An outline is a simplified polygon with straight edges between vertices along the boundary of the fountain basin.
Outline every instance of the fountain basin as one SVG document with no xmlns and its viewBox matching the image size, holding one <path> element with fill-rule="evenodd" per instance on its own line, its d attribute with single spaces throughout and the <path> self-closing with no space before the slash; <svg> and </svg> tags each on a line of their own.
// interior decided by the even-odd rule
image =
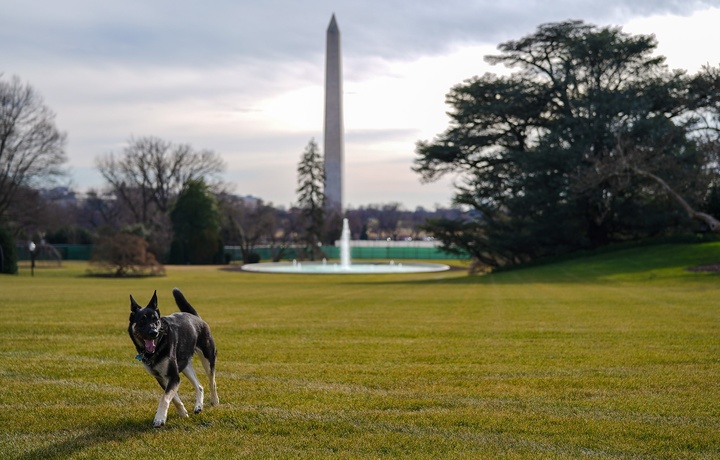
<svg viewBox="0 0 720 460">
<path fill-rule="evenodd" d="M 449 270 L 449 265 L 426 263 L 396 263 L 392 261 L 388 263 L 352 263 L 350 253 L 350 233 L 348 219 L 344 218 L 340 243 L 340 263 L 328 263 L 326 259 L 321 262 L 298 262 L 300 261 L 249 264 L 241 266 L 242 270 L 254 272 L 269 273 L 302 274 L 379 274 L 436 272 Z"/>
<path fill-rule="evenodd" d="M 450 269 L 449 265 L 426 263 L 353 263 L 345 266 L 340 264 L 327 262 L 277 262 L 273 263 L 268 263 L 246 264 L 241 267 L 243 271 L 266 273 L 301 274 L 391 274 L 414 273 L 436 272 L 445 271 Z"/>
</svg>

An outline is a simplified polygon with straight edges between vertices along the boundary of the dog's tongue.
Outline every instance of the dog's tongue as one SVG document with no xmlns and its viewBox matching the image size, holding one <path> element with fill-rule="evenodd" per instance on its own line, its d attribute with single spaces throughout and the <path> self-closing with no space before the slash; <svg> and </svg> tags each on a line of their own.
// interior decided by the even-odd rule
<svg viewBox="0 0 720 460">
<path fill-rule="evenodd" d="M 148 352 L 152 353 L 154 352 L 156 347 L 154 341 L 155 340 L 151 340 L 145 339 L 145 347 Z"/>
</svg>

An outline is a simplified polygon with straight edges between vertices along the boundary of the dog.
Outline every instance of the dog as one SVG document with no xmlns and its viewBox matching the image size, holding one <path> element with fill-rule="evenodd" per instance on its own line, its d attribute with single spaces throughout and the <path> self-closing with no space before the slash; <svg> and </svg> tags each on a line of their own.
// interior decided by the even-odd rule
<svg viewBox="0 0 720 460">
<path fill-rule="evenodd" d="M 188 413 L 179 397 L 177 392 L 180 382 L 180 372 L 184 374 L 195 387 L 196 399 L 194 410 L 196 414 L 202 411 L 204 403 L 204 391 L 192 366 L 193 355 L 197 352 L 209 381 L 211 406 L 219 404 L 215 379 L 215 368 L 217 353 L 214 340 L 208 325 L 186 299 L 180 290 L 176 288 L 172 291 L 176 303 L 180 311 L 164 317 L 160 315 L 156 290 L 147 306 L 142 309 L 130 294 L 131 313 L 129 320 L 128 332 L 138 352 L 136 358 L 142 362 L 147 372 L 153 376 L 164 390 L 153 423 L 154 427 L 160 427 L 165 424 L 169 405 L 172 400 L 181 417 L 187 417 Z"/>
</svg>

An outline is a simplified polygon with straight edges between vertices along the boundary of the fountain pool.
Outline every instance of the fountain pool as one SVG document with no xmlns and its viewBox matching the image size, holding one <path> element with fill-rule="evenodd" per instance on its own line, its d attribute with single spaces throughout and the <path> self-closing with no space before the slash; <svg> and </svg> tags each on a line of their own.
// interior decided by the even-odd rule
<svg viewBox="0 0 720 460">
<path fill-rule="evenodd" d="M 350 233 L 347 219 L 343 219 L 343 226 L 340 243 L 340 263 L 330 263 L 325 260 L 321 262 L 299 262 L 295 260 L 291 262 L 283 262 L 248 264 L 242 266 L 242 270 L 254 272 L 268 273 L 321 274 L 387 274 L 437 272 L 449 270 L 449 266 L 444 264 L 422 263 L 397 263 L 393 261 L 389 263 L 352 263 L 350 256 Z"/>
</svg>

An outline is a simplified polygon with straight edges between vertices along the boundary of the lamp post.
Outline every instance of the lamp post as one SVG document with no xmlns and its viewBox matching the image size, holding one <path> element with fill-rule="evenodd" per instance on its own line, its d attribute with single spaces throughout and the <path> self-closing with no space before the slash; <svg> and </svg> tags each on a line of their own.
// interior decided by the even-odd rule
<svg viewBox="0 0 720 460">
<path fill-rule="evenodd" d="M 36 244 L 32 241 L 30 241 L 28 247 L 30 253 L 31 263 L 31 276 L 34 277 L 34 273 L 36 254 Z"/>
</svg>

